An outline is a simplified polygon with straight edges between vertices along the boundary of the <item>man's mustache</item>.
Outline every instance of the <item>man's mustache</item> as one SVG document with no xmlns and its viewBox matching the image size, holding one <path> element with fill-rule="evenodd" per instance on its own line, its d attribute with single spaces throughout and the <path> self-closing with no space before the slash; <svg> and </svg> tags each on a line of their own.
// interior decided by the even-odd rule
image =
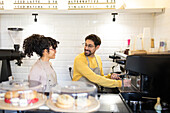
<svg viewBox="0 0 170 113">
<path fill-rule="evenodd" d="M 86 50 L 85 48 L 85 52 L 86 51 L 92 52 L 90 50 Z"/>
</svg>

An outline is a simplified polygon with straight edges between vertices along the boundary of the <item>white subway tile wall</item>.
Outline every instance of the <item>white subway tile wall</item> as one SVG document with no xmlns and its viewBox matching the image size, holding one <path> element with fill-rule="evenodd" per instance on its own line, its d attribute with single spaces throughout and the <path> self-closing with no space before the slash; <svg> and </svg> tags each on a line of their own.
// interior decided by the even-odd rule
<svg viewBox="0 0 170 113">
<path fill-rule="evenodd" d="M 31 14 L 29 15 L 0 15 L 0 49 L 9 49 L 13 48 L 13 44 L 8 32 L 7 28 L 12 26 L 21 27 L 25 29 L 22 33 L 22 37 L 17 37 L 21 39 L 21 46 L 20 50 L 22 50 L 22 46 L 23 40 L 34 33 L 40 34 L 54 38 L 60 42 L 59 47 L 57 50 L 56 59 L 52 60 L 51 61 L 55 70 L 57 74 L 58 81 L 72 80 L 70 78 L 68 67 L 73 65 L 74 59 L 79 53 L 83 52 L 83 47 L 82 43 L 83 43 L 86 36 L 90 34 L 97 34 L 101 38 L 102 42 L 100 49 L 95 53 L 101 56 L 103 63 L 104 74 L 109 74 L 112 70 L 112 66 L 117 65 L 110 58 L 109 60 L 109 55 L 113 55 L 115 51 L 125 50 L 127 43 L 127 39 L 131 38 L 132 35 L 137 35 L 143 33 L 143 27 L 150 27 L 152 36 L 153 36 L 154 18 L 151 14 L 120 14 L 116 15 L 116 22 L 112 21 L 113 16 L 109 13 L 104 14 L 93 14 L 71 15 L 64 15 L 42 14 L 37 15 L 37 22 L 34 22 L 34 18 Z M 17 61 L 11 61 L 12 73 L 14 77 L 19 78 L 27 79 L 31 66 L 35 63 L 38 58 L 36 54 L 30 58 L 24 58 L 22 66 L 18 66 L 14 63 Z"/>
<path fill-rule="evenodd" d="M 154 36 L 156 39 L 156 43 L 158 43 L 163 40 L 164 41 L 167 43 L 167 50 L 169 50 L 170 52 L 170 18 L 169 20 L 170 16 L 170 2 L 169 4 L 169 8 L 167 8 L 165 9 L 165 13 L 163 14 L 156 14 L 155 18 L 154 29 L 155 27 L 154 32 Z M 156 47 L 159 48 L 159 44 L 157 44 Z"/>
</svg>

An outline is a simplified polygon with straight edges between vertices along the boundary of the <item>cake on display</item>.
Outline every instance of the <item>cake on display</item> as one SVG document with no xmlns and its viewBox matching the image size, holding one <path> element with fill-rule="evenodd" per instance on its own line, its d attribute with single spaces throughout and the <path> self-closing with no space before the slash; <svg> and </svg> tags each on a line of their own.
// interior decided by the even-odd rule
<svg viewBox="0 0 170 113">
<path fill-rule="evenodd" d="M 39 99 L 37 97 L 37 92 L 34 90 L 16 90 L 14 91 L 7 91 L 5 94 L 5 100 L 4 98 L 5 103 L 8 103 L 13 105 L 14 106 L 19 106 L 24 107 L 29 105 L 30 104 L 32 105 L 33 104 L 37 102 L 38 102 Z"/>
</svg>

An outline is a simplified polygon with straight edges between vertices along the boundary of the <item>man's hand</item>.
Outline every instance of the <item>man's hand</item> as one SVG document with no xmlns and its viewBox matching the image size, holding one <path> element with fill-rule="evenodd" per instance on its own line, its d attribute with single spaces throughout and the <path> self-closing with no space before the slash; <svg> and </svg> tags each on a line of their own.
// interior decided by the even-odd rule
<svg viewBox="0 0 170 113">
<path fill-rule="evenodd" d="M 124 82 L 124 87 L 131 87 L 131 79 L 126 78 L 122 81 Z"/>
<path fill-rule="evenodd" d="M 122 79 L 118 76 L 121 74 L 113 73 L 112 72 L 111 79 L 121 80 L 119 79 Z"/>
<path fill-rule="evenodd" d="M 124 78 L 123 81 L 124 87 L 131 87 L 131 79 L 129 78 Z M 120 75 L 122 74 L 112 73 L 111 75 L 111 79 L 120 80 L 121 80 Z"/>
</svg>

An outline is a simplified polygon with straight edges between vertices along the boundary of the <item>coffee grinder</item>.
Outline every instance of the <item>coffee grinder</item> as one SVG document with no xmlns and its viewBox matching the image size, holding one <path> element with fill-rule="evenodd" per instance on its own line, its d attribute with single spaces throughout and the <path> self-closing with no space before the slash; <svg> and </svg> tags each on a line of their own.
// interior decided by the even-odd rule
<svg viewBox="0 0 170 113">
<path fill-rule="evenodd" d="M 21 36 L 21 31 L 23 31 L 23 28 L 9 28 L 7 29 L 10 36 L 14 44 L 14 49 L 0 49 L 0 60 L 2 60 L 2 63 L 0 77 L 0 84 L 3 81 L 8 81 L 8 79 L 11 75 L 12 76 L 11 68 L 10 63 L 10 61 L 15 60 L 16 60 L 18 61 L 14 64 L 18 64 L 16 65 L 21 66 L 22 60 L 21 62 L 22 58 L 26 57 L 25 56 L 24 53 L 21 51 L 19 51 L 20 45 L 19 46 L 20 42 L 20 37 L 18 36 Z"/>
</svg>

